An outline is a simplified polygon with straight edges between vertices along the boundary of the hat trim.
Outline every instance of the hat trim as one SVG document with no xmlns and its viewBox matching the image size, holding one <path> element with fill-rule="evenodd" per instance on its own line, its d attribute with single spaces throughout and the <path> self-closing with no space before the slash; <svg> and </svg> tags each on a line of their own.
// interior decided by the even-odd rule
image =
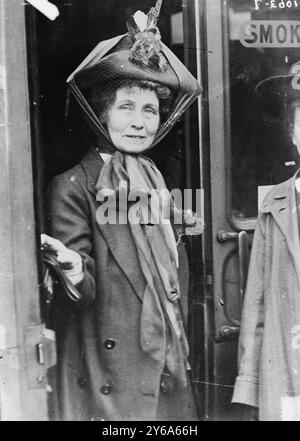
<svg viewBox="0 0 300 441">
<path fill-rule="evenodd" d="M 266 78 L 258 83 L 255 88 L 255 92 L 256 91 L 264 84 L 268 82 L 271 82 L 272 80 L 285 79 L 293 78 L 294 77 L 298 75 L 294 74 L 286 74 L 284 75 L 279 75 L 273 76 Z"/>
</svg>

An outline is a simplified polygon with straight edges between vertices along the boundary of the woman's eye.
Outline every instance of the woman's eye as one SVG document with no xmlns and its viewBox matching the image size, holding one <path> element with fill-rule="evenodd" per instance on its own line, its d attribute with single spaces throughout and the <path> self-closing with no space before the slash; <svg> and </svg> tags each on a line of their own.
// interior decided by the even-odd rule
<svg viewBox="0 0 300 441">
<path fill-rule="evenodd" d="M 148 113 L 150 113 L 154 115 L 158 114 L 158 111 L 155 109 L 151 107 L 148 107 L 144 110 Z"/>
<path fill-rule="evenodd" d="M 119 109 L 130 110 L 132 109 L 132 106 L 129 104 L 125 104 L 119 107 L 121 108 Z"/>
</svg>

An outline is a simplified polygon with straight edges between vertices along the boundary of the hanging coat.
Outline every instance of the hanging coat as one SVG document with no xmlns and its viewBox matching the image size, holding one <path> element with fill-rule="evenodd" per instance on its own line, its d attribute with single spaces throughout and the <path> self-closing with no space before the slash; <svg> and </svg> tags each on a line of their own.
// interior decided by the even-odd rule
<svg viewBox="0 0 300 441">
<path fill-rule="evenodd" d="M 103 162 L 95 149 L 91 149 L 79 165 L 54 179 L 50 192 L 50 234 L 81 255 L 83 261 L 84 279 L 76 286 L 83 297 L 79 304 L 65 303 L 58 299 L 56 319 L 56 327 L 58 358 L 57 373 L 60 420 L 174 420 L 179 419 L 184 420 L 195 419 L 196 415 L 190 385 L 186 388 L 174 390 L 168 376 L 164 374 L 152 358 L 142 352 L 140 344 L 140 320 L 143 295 L 146 283 L 140 267 L 136 249 L 128 225 L 118 225 L 106 224 L 99 227 L 96 221 L 96 213 L 97 205 L 95 188 Z M 179 275 L 183 297 L 187 290 L 188 276 L 188 267 L 184 252 L 180 247 L 179 252 L 181 270 Z M 183 300 L 182 308 L 186 310 Z"/>
<path fill-rule="evenodd" d="M 250 262 L 247 286 L 243 308 L 239 344 L 239 372 L 237 377 L 232 401 L 258 407 L 260 420 L 300 420 L 300 251 L 298 222 L 295 193 L 295 176 L 287 181 L 274 187 L 265 198 L 257 221 Z"/>
</svg>

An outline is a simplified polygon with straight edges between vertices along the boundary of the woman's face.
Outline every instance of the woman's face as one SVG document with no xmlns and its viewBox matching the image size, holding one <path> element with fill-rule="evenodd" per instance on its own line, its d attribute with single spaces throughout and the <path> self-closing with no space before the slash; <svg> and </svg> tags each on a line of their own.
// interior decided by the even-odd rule
<svg viewBox="0 0 300 441">
<path fill-rule="evenodd" d="M 159 105 L 159 101 L 155 91 L 134 86 L 132 87 L 124 87 L 117 90 L 115 100 L 106 113 L 105 121 L 113 144 L 115 148 L 125 153 L 133 153 L 138 154 L 148 149 L 152 144 L 160 123 Z"/>
</svg>

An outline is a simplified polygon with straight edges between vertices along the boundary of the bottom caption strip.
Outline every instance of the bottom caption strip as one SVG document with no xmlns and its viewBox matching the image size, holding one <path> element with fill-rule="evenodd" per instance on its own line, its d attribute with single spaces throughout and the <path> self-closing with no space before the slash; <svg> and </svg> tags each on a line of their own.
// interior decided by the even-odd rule
<svg viewBox="0 0 300 441">
<path fill-rule="evenodd" d="M 197 436 L 198 432 L 198 428 L 196 424 L 186 425 L 178 425 L 174 424 L 166 425 L 153 425 L 149 424 L 145 425 L 140 424 L 135 426 L 133 422 L 132 425 L 125 427 L 110 425 L 102 427 L 101 426 L 102 436 L 125 436 L 131 439 L 133 439 L 139 436 L 163 436 L 161 437 L 170 436 Z"/>
</svg>

